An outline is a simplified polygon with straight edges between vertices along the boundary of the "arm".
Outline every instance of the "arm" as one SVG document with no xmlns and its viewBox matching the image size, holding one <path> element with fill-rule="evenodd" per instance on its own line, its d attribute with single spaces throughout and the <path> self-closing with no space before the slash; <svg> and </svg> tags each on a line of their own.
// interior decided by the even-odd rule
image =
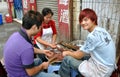
<svg viewBox="0 0 120 77">
<path fill-rule="evenodd" d="M 34 37 L 34 43 L 36 41 L 44 45 L 49 46 L 51 45 L 47 42 L 41 39 L 42 34 L 43 32 L 42 33 L 42 29 L 41 27 L 41 31 L 37 33 Z"/>
<path fill-rule="evenodd" d="M 34 53 L 37 54 L 44 54 L 43 50 L 39 49 L 34 47 Z"/>
<path fill-rule="evenodd" d="M 71 52 L 73 51 L 65 51 L 63 52 L 63 56 L 71 56 L 77 59 L 81 59 L 85 54 L 85 53 L 79 50 L 75 51 Z"/>
<path fill-rule="evenodd" d="M 49 64 L 49 62 L 43 62 L 43 63 L 37 66 L 31 68 L 27 68 L 25 69 L 28 75 L 31 76 L 35 75 L 36 74 L 42 70 L 47 69 Z"/>
<path fill-rule="evenodd" d="M 26 71 L 29 76 L 33 76 L 34 75 L 40 71 L 47 68 L 49 64 L 49 62 L 44 62 L 37 66 L 34 65 L 34 57 L 33 53 L 34 55 L 34 50 L 38 49 L 36 48 L 33 49 L 32 47 L 30 48 L 26 48 L 21 55 L 21 62 L 23 67 Z M 28 52 L 25 51 L 30 51 Z M 40 52 L 42 52 L 41 50 Z M 39 62 L 39 61 L 38 60 L 38 62 Z"/>
<path fill-rule="evenodd" d="M 52 52 L 49 50 L 42 50 L 34 47 L 34 53 L 37 54 L 44 54 L 49 57 L 52 57 L 54 54 L 54 52 Z"/>
<path fill-rule="evenodd" d="M 52 43 L 55 44 L 57 36 L 57 34 L 54 34 L 52 38 Z"/>
<path fill-rule="evenodd" d="M 57 32 L 55 23 L 56 22 L 52 21 L 52 27 L 51 25 L 53 33 L 52 39 L 52 43 L 55 44 L 57 36 Z"/>
<path fill-rule="evenodd" d="M 42 44 L 48 46 L 53 47 L 53 45 L 41 39 L 41 37 L 37 37 L 36 40 Z"/>
</svg>

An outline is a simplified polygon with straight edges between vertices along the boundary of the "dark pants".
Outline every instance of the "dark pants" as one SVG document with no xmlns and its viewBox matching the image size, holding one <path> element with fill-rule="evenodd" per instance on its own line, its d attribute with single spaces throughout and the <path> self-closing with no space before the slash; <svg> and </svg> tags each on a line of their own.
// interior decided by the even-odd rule
<svg viewBox="0 0 120 77">
<path fill-rule="evenodd" d="M 35 58 L 37 56 L 38 57 L 43 61 L 41 62 L 45 62 L 48 61 L 44 54 L 37 54 L 36 56 L 35 54 Z M 39 50 L 39 48 L 35 43 L 34 47 L 38 48 Z"/>
<path fill-rule="evenodd" d="M 0 77 L 7 77 L 7 73 L 1 63 L 0 61 Z"/>
</svg>

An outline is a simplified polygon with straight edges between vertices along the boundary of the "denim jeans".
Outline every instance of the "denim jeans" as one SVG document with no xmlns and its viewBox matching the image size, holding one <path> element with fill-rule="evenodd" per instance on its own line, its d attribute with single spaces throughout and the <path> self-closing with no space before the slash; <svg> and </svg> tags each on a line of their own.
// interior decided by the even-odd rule
<svg viewBox="0 0 120 77">
<path fill-rule="evenodd" d="M 40 72 L 33 76 L 31 77 L 61 77 L 57 74 L 53 73 L 47 73 L 43 71 L 40 71 Z M 42 62 L 42 60 L 38 58 L 34 60 L 34 65 L 36 66 L 41 64 Z"/>
<path fill-rule="evenodd" d="M 79 66 L 82 62 L 84 60 L 89 59 L 89 56 L 86 56 L 79 60 L 76 59 L 70 56 L 66 56 L 63 60 L 59 70 L 59 73 L 61 77 L 71 77 L 71 69 L 77 72 L 79 77 L 81 77 L 83 76 L 79 73 L 81 72 L 78 72 L 78 67 L 79 67 Z"/>
</svg>

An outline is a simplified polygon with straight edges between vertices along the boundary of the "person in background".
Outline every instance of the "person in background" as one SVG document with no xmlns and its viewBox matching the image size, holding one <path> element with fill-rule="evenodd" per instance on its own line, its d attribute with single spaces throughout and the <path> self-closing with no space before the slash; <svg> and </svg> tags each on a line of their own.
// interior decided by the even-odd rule
<svg viewBox="0 0 120 77">
<path fill-rule="evenodd" d="M 50 49 L 54 48 L 52 49 L 56 48 L 56 43 L 57 33 L 55 23 L 52 19 L 53 13 L 51 9 L 49 8 L 43 8 L 42 13 L 43 17 L 44 15 L 44 20 L 42 24 L 42 28 L 41 29 L 39 33 L 38 31 L 38 34 L 34 36 L 35 45 L 39 48 L 42 49 Z M 47 61 L 46 57 L 43 55 L 37 55 L 43 59 L 43 61 Z"/>
<path fill-rule="evenodd" d="M 11 35 L 7 41 L 4 47 L 4 55 L 3 53 L 5 68 L 7 72 L 8 77 L 60 77 L 60 76 L 53 73 L 45 73 L 43 70 L 48 68 L 49 62 L 43 62 L 39 59 L 41 58 L 34 59 L 34 53 L 40 53 L 38 54 L 45 53 L 43 54 L 47 53 L 51 53 L 50 52 L 49 50 L 41 50 L 33 47 L 32 40 L 32 36 L 36 35 L 40 30 L 41 29 L 41 25 L 43 21 L 43 16 L 38 12 L 36 12 L 31 10 L 27 12 L 24 16 L 22 20 L 23 21 L 22 26 L 19 32 L 16 32 Z"/>
<path fill-rule="evenodd" d="M 81 11 L 79 15 L 79 20 L 80 24 L 83 29 L 88 31 L 89 33 L 85 41 L 84 45 L 80 47 L 80 49 L 74 52 L 68 51 L 63 51 L 63 56 L 65 56 L 65 57 L 62 62 L 61 66 L 59 70 L 59 75 L 60 73 L 61 77 L 70 77 L 70 73 L 71 69 L 75 70 L 79 75 L 79 77 L 81 77 L 81 75 L 85 77 L 110 77 L 112 73 L 115 68 L 116 62 L 116 50 L 115 45 L 109 33 L 104 29 L 98 26 L 97 25 L 97 16 L 93 9 L 86 8 Z M 88 54 L 91 56 L 86 56 L 86 54 Z"/>
</svg>

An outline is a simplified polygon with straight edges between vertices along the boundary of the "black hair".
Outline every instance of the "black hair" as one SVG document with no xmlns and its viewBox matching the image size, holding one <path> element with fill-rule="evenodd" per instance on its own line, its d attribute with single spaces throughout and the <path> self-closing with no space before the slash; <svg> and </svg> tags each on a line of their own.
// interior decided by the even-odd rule
<svg viewBox="0 0 120 77">
<path fill-rule="evenodd" d="M 43 16 L 45 16 L 49 14 L 51 14 L 53 17 L 53 13 L 54 14 L 50 8 L 43 8 L 42 13 Z"/>
<path fill-rule="evenodd" d="M 22 19 L 22 27 L 26 29 L 30 29 L 33 25 L 35 25 L 39 28 L 41 25 L 43 21 L 43 16 L 37 11 L 29 10 L 24 16 Z"/>
</svg>

